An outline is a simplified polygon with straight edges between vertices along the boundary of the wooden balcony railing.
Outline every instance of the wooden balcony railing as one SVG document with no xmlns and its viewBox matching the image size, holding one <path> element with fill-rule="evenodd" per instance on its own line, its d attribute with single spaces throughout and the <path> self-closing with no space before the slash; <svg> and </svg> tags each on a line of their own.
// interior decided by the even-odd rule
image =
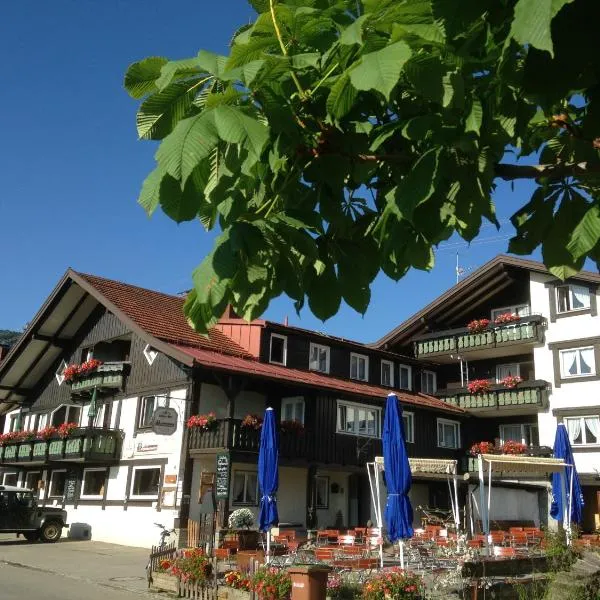
<svg viewBox="0 0 600 600">
<path fill-rule="evenodd" d="M 553 452 L 552 448 L 545 446 L 530 445 L 527 450 L 527 452 L 522 456 L 527 456 L 541 458 L 553 457 Z M 461 467 L 463 472 L 473 473 L 477 473 L 479 468 L 478 459 L 479 458 L 468 455 L 463 457 L 461 461 Z M 496 475 L 501 476 L 503 472 L 499 471 Z M 534 472 L 534 476 L 539 476 L 540 474 Z"/>
<path fill-rule="evenodd" d="M 340 434 L 326 436 L 307 429 L 300 432 L 280 432 L 279 440 L 280 444 L 279 457 L 291 461 L 312 461 L 340 465 L 360 466 L 382 453 L 381 439 Z M 203 431 L 198 428 L 188 429 L 188 447 L 192 451 L 227 449 L 244 454 L 258 455 L 260 440 L 260 430 L 241 427 L 241 420 L 218 420 L 213 430 Z"/>
<path fill-rule="evenodd" d="M 66 439 L 53 438 L 46 440 L 30 440 L 7 443 L 0 448 L 0 464 L 5 465 L 21 463 L 30 464 L 44 464 L 52 461 L 105 463 L 120 460 L 123 433 L 119 430 L 98 428 L 82 428 L 73 431 Z"/>
<path fill-rule="evenodd" d="M 493 348 L 501 348 L 518 344 L 534 344 L 543 342 L 545 323 L 543 316 L 536 315 L 522 318 L 519 322 L 497 326 L 492 325 L 487 329 L 479 333 L 470 333 L 467 327 L 447 331 L 428 334 L 416 339 L 414 343 L 414 349 L 416 357 L 428 357 L 456 352 L 465 353 L 480 350 L 487 350 Z"/>
<path fill-rule="evenodd" d="M 469 393 L 467 388 L 448 390 L 435 394 L 445 402 L 471 411 L 496 409 L 501 410 L 505 408 L 523 408 L 530 407 L 536 411 L 547 407 L 549 383 L 540 379 L 535 381 L 525 381 L 512 388 L 505 387 L 500 384 L 492 384 L 489 391 L 484 393 Z"/>
<path fill-rule="evenodd" d="M 129 371 L 130 362 L 108 362 L 104 363 L 98 367 L 92 372 L 79 377 L 70 383 L 72 396 L 87 397 L 91 396 L 94 389 L 96 389 L 101 393 L 114 393 L 115 390 L 122 390 L 124 384 L 125 378 Z"/>
</svg>

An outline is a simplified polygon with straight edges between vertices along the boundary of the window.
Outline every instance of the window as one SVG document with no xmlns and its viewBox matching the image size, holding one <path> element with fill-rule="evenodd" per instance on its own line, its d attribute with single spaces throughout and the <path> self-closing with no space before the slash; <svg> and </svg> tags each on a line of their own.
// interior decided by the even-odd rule
<svg viewBox="0 0 600 600">
<path fill-rule="evenodd" d="M 538 425 L 533 423 L 528 424 L 511 424 L 501 425 L 499 430 L 501 443 L 508 441 L 514 441 L 528 445 L 539 446 L 539 436 Z"/>
<path fill-rule="evenodd" d="M 23 429 L 23 419 L 21 418 L 21 414 L 17 413 L 10 416 L 9 427 L 9 432 L 15 432 Z"/>
<path fill-rule="evenodd" d="M 57 381 L 59 386 L 63 383 L 65 378 L 64 375 L 64 370 L 68 365 L 64 359 L 63 359 L 55 372 L 55 377 Z"/>
<path fill-rule="evenodd" d="M 560 313 L 570 312 L 590 308 L 590 290 L 586 287 L 574 285 L 564 285 L 556 287 L 556 298 L 557 312 Z"/>
<path fill-rule="evenodd" d="M 579 348 L 560 350 L 560 366 L 562 378 L 579 377 L 595 374 L 595 369 L 594 350 L 592 346 L 585 348 Z"/>
<path fill-rule="evenodd" d="M 403 412 L 403 419 L 405 439 L 406 443 L 414 443 L 414 414 L 411 412 Z"/>
<path fill-rule="evenodd" d="M 57 427 L 64 423 L 76 423 L 78 426 L 80 422 L 81 407 L 68 405 L 62 405 L 51 413 L 51 425 Z"/>
<path fill-rule="evenodd" d="M 81 350 L 80 363 L 82 363 L 92 359 L 93 357 L 93 349 L 94 348 L 90 347 L 88 348 L 84 348 Z"/>
<path fill-rule="evenodd" d="M 29 489 L 36 490 L 38 489 L 38 482 L 42 480 L 40 472 L 28 472 L 25 477 L 25 487 Z"/>
<path fill-rule="evenodd" d="M 381 409 L 375 407 L 343 402 L 338 402 L 337 413 L 337 432 L 372 437 L 380 437 L 380 425 Z"/>
<path fill-rule="evenodd" d="M 508 313 L 515 314 L 520 317 L 525 317 L 530 315 L 530 308 L 528 304 L 522 304 L 520 305 L 515 305 L 493 309 L 492 308 L 491 315 L 491 320 L 493 321 L 500 315 Z"/>
<path fill-rule="evenodd" d="M 429 394 L 434 394 L 437 389 L 437 382 L 436 373 L 431 371 L 423 370 L 421 374 L 421 392 Z"/>
<path fill-rule="evenodd" d="M 600 416 L 594 414 L 593 416 L 569 417 L 564 419 L 569 436 L 571 444 L 575 446 L 592 445 L 600 444 Z"/>
<path fill-rule="evenodd" d="M 18 481 L 18 474 L 16 473 L 4 473 L 2 483 L 3 481 L 3 485 L 8 486 L 16 486 Z"/>
<path fill-rule="evenodd" d="M 329 373 L 330 363 L 330 349 L 329 347 L 313 343 L 310 343 L 310 352 L 309 369 L 325 373 Z"/>
<path fill-rule="evenodd" d="M 258 490 L 257 472 L 235 471 L 233 479 L 233 504 L 257 505 Z"/>
<path fill-rule="evenodd" d="M 394 386 L 394 363 L 390 361 L 381 359 L 381 384 L 385 386 L 392 387 Z"/>
<path fill-rule="evenodd" d="M 400 389 L 412 390 L 412 367 L 405 365 L 400 365 L 399 370 L 400 377 L 399 384 Z"/>
<path fill-rule="evenodd" d="M 292 397 L 288 398 L 283 398 L 281 402 L 281 421 L 297 421 L 304 424 L 304 407 L 305 405 L 303 397 Z"/>
<path fill-rule="evenodd" d="M 329 477 L 323 476 L 315 476 L 316 502 L 316 509 L 329 509 Z"/>
<path fill-rule="evenodd" d="M 350 355 L 350 378 L 361 381 L 368 381 L 369 360 L 368 356 L 352 353 Z"/>
<path fill-rule="evenodd" d="M 510 364 L 502 364 L 496 366 L 496 381 L 499 382 L 508 376 L 520 376 L 520 365 L 517 363 L 512 363 Z"/>
<path fill-rule="evenodd" d="M 161 467 L 134 467 L 133 471 L 131 489 L 131 497 L 157 498 L 159 494 L 161 475 Z"/>
<path fill-rule="evenodd" d="M 143 397 L 140 402 L 138 422 L 138 429 L 149 428 L 152 426 L 152 421 L 154 413 L 157 407 L 163 407 L 168 406 L 168 397 L 165 395 L 154 395 Z"/>
<path fill-rule="evenodd" d="M 48 495 L 48 497 L 62 497 L 65 491 L 66 475 L 66 470 L 56 470 L 51 473 Z"/>
<path fill-rule="evenodd" d="M 146 360 L 150 366 L 151 366 L 159 354 L 158 351 L 148 344 L 146 344 L 145 348 L 144 346 L 143 354 Z"/>
<path fill-rule="evenodd" d="M 104 495 L 106 480 L 106 468 L 95 468 L 93 469 L 84 469 L 83 474 L 81 497 L 84 498 L 100 498 Z"/>
<path fill-rule="evenodd" d="M 453 449 L 458 449 L 460 445 L 460 425 L 458 422 L 437 418 L 438 436 L 438 447 Z"/>
<path fill-rule="evenodd" d="M 269 361 L 272 363 L 286 366 L 287 359 L 287 337 L 279 334 L 272 333 L 270 339 L 270 344 Z"/>
</svg>

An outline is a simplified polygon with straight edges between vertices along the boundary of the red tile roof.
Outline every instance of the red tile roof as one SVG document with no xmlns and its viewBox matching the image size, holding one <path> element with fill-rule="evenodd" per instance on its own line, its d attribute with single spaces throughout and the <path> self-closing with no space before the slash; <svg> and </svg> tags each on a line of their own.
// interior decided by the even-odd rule
<svg viewBox="0 0 600 600">
<path fill-rule="evenodd" d="M 230 354 L 236 356 L 251 356 L 248 352 L 217 329 L 211 329 L 207 337 L 195 332 L 188 323 L 183 312 L 184 298 L 159 292 L 88 274 L 79 273 L 77 274 L 90 284 L 103 296 L 146 332 L 159 339 L 170 343 L 208 349 L 214 352 Z"/>
<path fill-rule="evenodd" d="M 177 349 L 193 357 L 196 362 L 204 366 L 225 371 L 242 373 L 314 388 L 330 390 L 348 394 L 379 399 L 383 401 L 391 391 L 397 395 L 401 402 L 417 407 L 440 410 L 453 413 L 462 414 L 466 413 L 463 409 L 448 404 L 434 397 L 419 393 L 404 392 L 396 390 L 333 377 L 310 371 L 304 371 L 232 356 L 227 356 L 206 350 L 177 345 Z"/>
</svg>

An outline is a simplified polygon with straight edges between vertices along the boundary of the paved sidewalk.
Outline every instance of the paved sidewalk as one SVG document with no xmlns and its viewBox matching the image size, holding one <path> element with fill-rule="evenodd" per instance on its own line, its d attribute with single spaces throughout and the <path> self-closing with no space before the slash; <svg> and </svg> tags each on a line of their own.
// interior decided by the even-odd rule
<svg viewBox="0 0 600 600">
<path fill-rule="evenodd" d="M 139 598 L 156 598 L 155 594 L 148 592 L 144 568 L 148 559 L 148 550 L 144 549 L 90 541 L 72 541 L 64 539 L 55 544 L 30 543 L 11 535 L 0 535 L 0 597 L 4 600 L 11 598 L 47 598 L 99 600 Z"/>
</svg>

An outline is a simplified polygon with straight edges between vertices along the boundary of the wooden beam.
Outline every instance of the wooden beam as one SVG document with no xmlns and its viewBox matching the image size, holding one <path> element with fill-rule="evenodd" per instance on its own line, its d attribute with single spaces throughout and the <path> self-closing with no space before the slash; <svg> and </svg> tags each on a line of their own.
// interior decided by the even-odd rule
<svg viewBox="0 0 600 600">
<path fill-rule="evenodd" d="M 53 346 L 63 349 L 67 347 L 71 340 L 64 338 L 59 338 L 55 336 L 50 336 L 38 333 L 34 333 L 31 340 L 46 342 Z"/>
<path fill-rule="evenodd" d="M 497 282 L 495 287 L 489 291 L 483 296 L 477 298 L 477 302 L 474 302 L 468 306 L 464 306 L 463 310 L 455 315 L 449 322 L 452 324 L 457 324 L 460 318 L 464 317 L 464 315 L 471 311 L 476 307 L 482 304 L 513 283 L 511 279 L 503 282 Z M 462 324 L 466 326 L 466 323 L 460 323 Z"/>
<path fill-rule="evenodd" d="M 0 391 L 9 391 L 18 395 L 24 396 L 28 396 L 31 392 L 31 390 L 30 389 L 22 388 L 6 385 L 0 385 Z"/>
</svg>

